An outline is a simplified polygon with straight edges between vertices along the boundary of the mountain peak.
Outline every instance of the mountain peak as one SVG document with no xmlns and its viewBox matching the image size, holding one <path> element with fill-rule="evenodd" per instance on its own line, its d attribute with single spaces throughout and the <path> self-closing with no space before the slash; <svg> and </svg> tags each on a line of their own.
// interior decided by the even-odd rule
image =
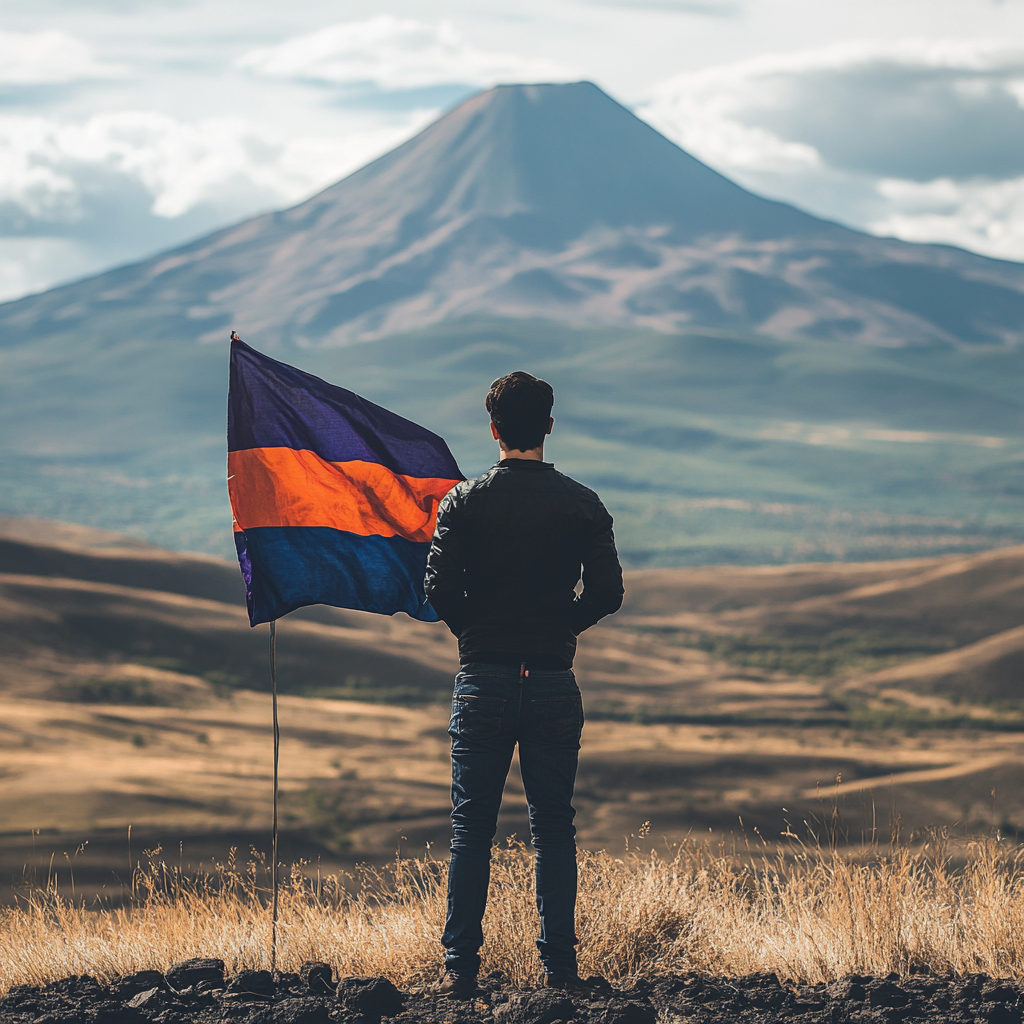
<svg viewBox="0 0 1024 1024">
<path fill-rule="evenodd" d="M 50 317 L 66 323 L 133 308 L 148 336 L 215 341 L 233 326 L 267 346 L 345 344 L 469 316 L 542 317 L 576 324 L 637 325 L 668 331 L 695 326 L 736 328 L 780 335 L 798 334 L 887 345 L 922 343 L 1017 343 L 1024 340 L 1024 268 L 956 250 L 874 238 L 749 193 L 692 157 L 588 81 L 568 84 L 504 85 L 473 96 L 402 145 L 298 206 L 237 225 L 174 252 L 9 306 L 26 329 Z"/>
<path fill-rule="evenodd" d="M 364 215 L 378 208 L 386 221 L 397 207 L 413 210 L 431 226 L 474 217 L 501 219 L 505 230 L 522 243 L 550 248 L 562 246 L 594 227 L 660 228 L 671 237 L 690 238 L 710 229 L 762 236 L 784 229 L 804 232 L 823 223 L 791 208 L 756 198 L 686 153 L 591 83 L 503 85 L 472 97 L 400 147 L 312 199 L 311 204 L 341 204 L 337 212 L 358 204 Z M 293 211 L 297 220 L 306 215 L 308 203 Z"/>
</svg>

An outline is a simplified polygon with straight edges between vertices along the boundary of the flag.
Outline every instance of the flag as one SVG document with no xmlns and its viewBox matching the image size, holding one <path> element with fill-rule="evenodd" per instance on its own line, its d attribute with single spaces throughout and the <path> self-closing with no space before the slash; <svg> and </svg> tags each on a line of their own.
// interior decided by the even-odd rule
<svg viewBox="0 0 1024 1024">
<path fill-rule="evenodd" d="M 299 607 L 319 603 L 386 614 L 404 611 L 418 620 L 437 621 L 437 616 L 424 597 L 423 579 L 439 501 L 463 477 L 443 438 L 347 390 L 257 352 L 240 340 L 232 340 L 228 410 L 228 484 L 236 549 L 245 584 L 251 626 L 274 620 Z"/>
</svg>

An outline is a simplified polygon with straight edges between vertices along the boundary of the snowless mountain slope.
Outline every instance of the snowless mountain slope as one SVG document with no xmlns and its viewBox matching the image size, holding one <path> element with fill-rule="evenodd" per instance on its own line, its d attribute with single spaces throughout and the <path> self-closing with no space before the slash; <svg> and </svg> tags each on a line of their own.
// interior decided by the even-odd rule
<svg viewBox="0 0 1024 1024">
<path fill-rule="evenodd" d="M 466 316 L 543 317 L 578 324 L 633 325 L 669 330 L 692 325 L 755 328 L 762 332 L 893 345 L 930 343 L 1007 344 L 1024 339 L 1024 268 L 945 247 L 918 245 L 866 236 L 747 192 L 694 159 L 588 82 L 565 85 L 502 86 L 473 97 L 400 147 L 293 209 L 253 219 L 137 265 L 11 304 L 0 315 L 0 322 L 17 336 L 78 322 L 91 331 L 124 311 L 140 336 L 186 341 L 219 339 L 230 325 L 269 344 L 320 345 L 372 338 Z"/>
</svg>

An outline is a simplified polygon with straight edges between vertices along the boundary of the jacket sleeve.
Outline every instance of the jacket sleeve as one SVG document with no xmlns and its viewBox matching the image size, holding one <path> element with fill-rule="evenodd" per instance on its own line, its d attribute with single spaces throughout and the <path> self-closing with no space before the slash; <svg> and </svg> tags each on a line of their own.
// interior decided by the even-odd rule
<svg viewBox="0 0 1024 1024">
<path fill-rule="evenodd" d="M 600 505 L 591 536 L 585 548 L 583 556 L 583 592 L 573 604 L 570 619 L 570 627 L 576 636 L 598 622 L 601 618 L 616 611 L 621 607 L 624 591 L 621 566 L 618 559 L 614 541 L 612 516 Z"/>
<path fill-rule="evenodd" d="M 468 620 L 468 599 L 465 592 L 464 565 L 457 526 L 458 508 L 451 492 L 439 505 L 434 535 L 428 557 L 424 584 L 425 594 L 430 604 L 456 637 L 460 635 Z"/>
</svg>

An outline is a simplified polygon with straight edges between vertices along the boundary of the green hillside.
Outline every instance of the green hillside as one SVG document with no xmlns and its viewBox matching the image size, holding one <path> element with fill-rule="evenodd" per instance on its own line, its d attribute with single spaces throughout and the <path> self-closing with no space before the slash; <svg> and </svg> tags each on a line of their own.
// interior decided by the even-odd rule
<svg viewBox="0 0 1024 1024">
<path fill-rule="evenodd" d="M 556 386 L 556 425 L 549 452 L 560 468 L 599 489 L 616 517 L 620 546 L 631 565 L 883 558 L 987 547 L 1024 541 L 1024 351 L 998 347 L 912 347 L 893 349 L 830 341 L 788 340 L 702 329 L 672 335 L 635 329 L 572 328 L 544 321 L 464 321 L 354 346 L 270 352 L 443 433 L 467 475 L 482 471 L 495 457 L 481 400 L 492 378 L 517 367 L 545 376 Z M 139 338 L 95 336 L 54 323 L 34 340 L 0 346 L 0 425 L 5 441 L 0 460 L 0 513 L 46 516 L 125 530 L 170 547 L 230 553 L 229 519 L 223 482 L 227 346 Z"/>
</svg>

